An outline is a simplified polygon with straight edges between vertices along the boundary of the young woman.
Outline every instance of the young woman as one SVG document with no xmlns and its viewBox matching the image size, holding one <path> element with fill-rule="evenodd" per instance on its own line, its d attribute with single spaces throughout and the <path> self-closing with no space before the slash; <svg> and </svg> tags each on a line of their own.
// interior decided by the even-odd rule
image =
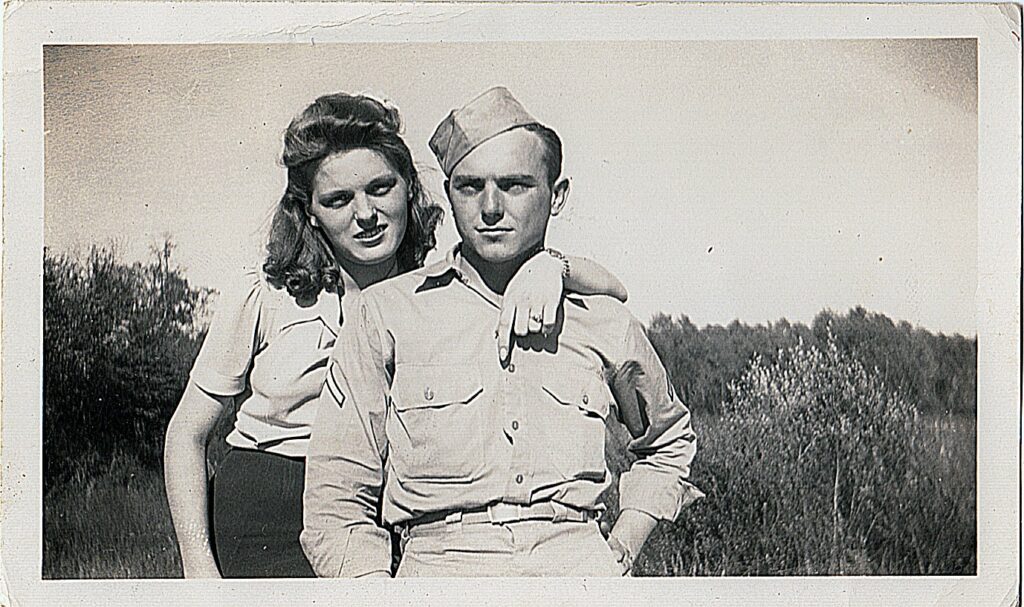
<svg viewBox="0 0 1024 607">
<path fill-rule="evenodd" d="M 297 540 L 302 527 L 302 496 L 305 454 L 327 360 L 341 324 L 350 318 L 352 295 L 371 284 L 418 267 L 435 244 L 434 230 L 443 212 L 428 202 L 408 149 L 400 135 L 399 112 L 371 98 L 338 93 L 319 98 L 292 121 L 285 134 L 283 160 L 289 175 L 286 189 L 276 210 L 262 269 L 248 272 L 236 288 L 225 290 L 181 400 L 169 424 L 165 444 L 165 478 L 167 494 L 186 577 L 301 577 L 314 575 Z M 527 263 L 509 286 L 501 319 L 513 318 L 516 334 L 543 331 L 537 311 L 558 304 L 563 288 L 581 293 L 606 293 L 625 300 L 623 285 L 601 267 L 585 259 L 567 258 L 572 269 L 563 286 L 564 260 L 541 252 Z M 216 422 L 225 407 L 235 411 L 234 428 L 227 438 L 230 448 L 208 487 L 206 447 Z"/>
</svg>

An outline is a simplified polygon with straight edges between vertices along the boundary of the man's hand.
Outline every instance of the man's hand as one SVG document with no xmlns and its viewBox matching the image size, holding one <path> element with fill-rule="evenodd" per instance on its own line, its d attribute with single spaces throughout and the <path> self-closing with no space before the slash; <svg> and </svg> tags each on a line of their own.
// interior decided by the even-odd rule
<svg viewBox="0 0 1024 607">
<path fill-rule="evenodd" d="M 645 543 L 647 538 L 657 525 L 657 520 L 648 514 L 637 510 L 628 509 L 621 512 L 614 526 L 608 536 L 608 543 L 623 569 L 623 575 L 629 575 L 635 559 Z"/>
<path fill-rule="evenodd" d="M 506 288 L 495 337 L 497 341 L 499 361 L 504 364 L 509 357 L 513 331 L 516 336 L 524 337 L 531 333 L 548 334 L 554 330 L 563 292 L 563 263 L 545 252 L 540 252 L 525 262 L 511 280 Z"/>
</svg>

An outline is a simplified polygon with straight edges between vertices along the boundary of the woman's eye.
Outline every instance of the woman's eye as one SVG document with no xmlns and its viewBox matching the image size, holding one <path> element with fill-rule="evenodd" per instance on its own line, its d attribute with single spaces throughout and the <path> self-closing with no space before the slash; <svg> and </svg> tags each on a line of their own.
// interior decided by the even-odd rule
<svg viewBox="0 0 1024 607">
<path fill-rule="evenodd" d="M 320 201 L 319 204 L 324 207 L 331 208 L 336 208 L 345 206 L 355 197 L 350 194 L 340 194 L 329 197 Z"/>
<path fill-rule="evenodd" d="M 369 195 L 378 197 L 386 195 L 394 188 L 394 184 L 384 184 L 380 185 L 374 186 L 368 190 Z"/>
<path fill-rule="evenodd" d="M 398 179 L 394 177 L 387 177 L 374 179 L 367 183 L 364 189 L 365 193 L 370 196 L 377 197 L 385 196 L 391 192 L 398 183 Z"/>
</svg>

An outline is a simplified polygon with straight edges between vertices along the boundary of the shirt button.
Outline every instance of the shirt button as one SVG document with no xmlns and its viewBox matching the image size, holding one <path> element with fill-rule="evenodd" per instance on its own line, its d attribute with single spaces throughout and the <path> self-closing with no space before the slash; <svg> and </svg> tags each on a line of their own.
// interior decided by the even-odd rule
<svg viewBox="0 0 1024 607">
<path fill-rule="evenodd" d="M 509 374 L 510 373 L 514 373 L 515 371 L 515 365 L 510 363 L 508 367 Z"/>
<path fill-rule="evenodd" d="M 584 404 L 588 404 L 589 402 L 589 398 L 587 394 L 584 394 L 582 398 L 583 405 Z"/>
<path fill-rule="evenodd" d="M 518 484 L 522 484 L 524 479 L 524 478 L 522 474 L 518 474 L 515 478 L 516 483 Z"/>
<path fill-rule="evenodd" d="M 433 399 L 434 395 L 430 387 L 426 387 L 423 395 L 425 399 L 429 401 Z"/>
<path fill-rule="evenodd" d="M 519 429 L 519 422 L 514 420 L 511 425 L 511 426 L 514 431 Z"/>
</svg>

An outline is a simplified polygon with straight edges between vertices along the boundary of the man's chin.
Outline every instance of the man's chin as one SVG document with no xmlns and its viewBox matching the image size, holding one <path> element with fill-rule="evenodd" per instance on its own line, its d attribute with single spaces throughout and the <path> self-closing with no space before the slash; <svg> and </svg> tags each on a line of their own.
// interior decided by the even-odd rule
<svg viewBox="0 0 1024 607">
<path fill-rule="evenodd" d="M 509 250 L 507 247 L 495 246 L 474 247 L 474 251 L 479 259 L 487 263 L 496 265 L 509 263 L 515 260 L 521 256 L 520 252 Z"/>
</svg>

